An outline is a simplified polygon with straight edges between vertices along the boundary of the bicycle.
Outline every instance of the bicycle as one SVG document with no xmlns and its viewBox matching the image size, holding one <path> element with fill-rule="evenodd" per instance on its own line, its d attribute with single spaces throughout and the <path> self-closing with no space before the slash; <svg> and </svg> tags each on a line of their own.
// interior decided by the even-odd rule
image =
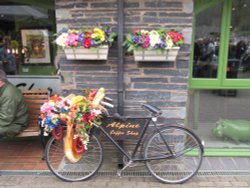
<svg viewBox="0 0 250 188">
<path fill-rule="evenodd" d="M 143 104 L 142 107 L 150 113 L 150 116 L 142 117 L 127 117 L 118 115 L 106 117 L 122 122 L 129 120 L 144 120 L 144 126 L 136 125 L 141 127 L 139 138 L 133 151 L 131 154 L 119 145 L 102 125 L 93 124 L 93 127 L 90 132 L 90 140 L 88 148 L 77 163 L 71 163 L 66 159 L 63 148 L 63 140 L 58 141 L 51 137 L 47 144 L 45 151 L 46 162 L 49 168 L 54 175 L 62 180 L 70 182 L 86 180 L 90 178 L 97 173 L 103 161 L 103 147 L 98 134 L 101 133 L 105 135 L 109 141 L 113 143 L 116 146 L 117 150 L 127 158 L 128 162 L 122 169 L 117 171 L 118 177 L 127 167 L 136 162 L 145 162 L 147 168 L 152 175 L 154 177 L 161 182 L 173 184 L 178 183 L 184 183 L 193 177 L 198 171 L 201 165 L 203 156 L 203 144 L 199 137 L 189 129 L 179 125 L 174 125 L 162 126 L 157 125 L 157 119 L 162 113 L 160 109 L 156 107 L 147 104 Z M 149 135 L 145 134 L 149 126 L 155 130 Z M 127 124 L 131 128 L 136 128 L 135 125 Z M 114 127 L 121 124 L 112 124 Z"/>
</svg>

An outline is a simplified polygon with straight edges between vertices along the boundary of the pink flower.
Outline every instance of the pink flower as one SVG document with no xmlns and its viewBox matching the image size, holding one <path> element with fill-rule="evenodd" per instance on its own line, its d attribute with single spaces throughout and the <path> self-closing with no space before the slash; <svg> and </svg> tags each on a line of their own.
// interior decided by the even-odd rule
<svg viewBox="0 0 250 188">
<path fill-rule="evenodd" d="M 150 39 L 148 35 L 145 39 L 143 44 L 142 45 L 143 48 L 148 48 L 150 45 Z"/>
<path fill-rule="evenodd" d="M 67 46 L 77 46 L 78 45 L 78 41 L 79 37 L 78 35 L 74 33 L 70 33 L 65 42 Z"/>
</svg>

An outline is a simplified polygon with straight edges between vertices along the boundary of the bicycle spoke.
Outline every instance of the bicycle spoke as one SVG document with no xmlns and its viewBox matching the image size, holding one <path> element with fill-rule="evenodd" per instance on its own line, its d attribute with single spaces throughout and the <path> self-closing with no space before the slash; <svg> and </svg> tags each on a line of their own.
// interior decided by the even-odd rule
<svg viewBox="0 0 250 188">
<path fill-rule="evenodd" d="M 82 157 L 78 162 L 74 163 L 70 162 L 65 156 L 64 151 L 64 146 L 62 141 L 57 141 L 52 138 L 51 139 L 48 143 L 46 147 L 46 161 L 50 170 L 59 178 L 66 181 L 79 181 L 87 179 L 94 175 L 100 167 L 102 163 L 103 157 L 103 150 L 101 144 L 97 138 L 96 138 L 93 134 L 91 140 L 89 144 L 89 149 L 85 151 L 82 155 Z"/>
<path fill-rule="evenodd" d="M 170 158 L 155 160 L 146 161 L 147 167 L 154 177 L 161 181 L 165 183 L 179 183 L 184 182 L 191 178 L 194 174 L 195 175 L 201 164 L 202 158 L 200 145 L 195 136 L 184 128 L 179 127 L 175 126 L 170 126 L 161 130 L 161 135 L 158 133 L 154 133 L 147 143 L 145 149 L 145 154 L 144 154 L 146 158 L 161 157 L 167 155 L 168 153 L 170 157 L 170 151 L 168 151 L 168 148 L 165 143 L 167 143 L 172 152 L 174 156 Z M 197 151 L 194 155 L 189 153 L 192 151 Z"/>
</svg>

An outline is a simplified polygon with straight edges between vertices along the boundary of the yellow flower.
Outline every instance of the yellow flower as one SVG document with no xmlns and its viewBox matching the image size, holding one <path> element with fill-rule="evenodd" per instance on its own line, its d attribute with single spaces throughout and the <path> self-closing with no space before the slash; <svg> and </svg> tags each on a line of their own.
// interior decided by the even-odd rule
<svg viewBox="0 0 250 188">
<path fill-rule="evenodd" d="M 73 96 L 71 100 L 73 104 L 78 104 L 82 102 L 85 102 L 86 100 L 87 99 L 83 96 L 74 96 L 74 98 Z"/>
<path fill-rule="evenodd" d="M 147 30 L 141 30 L 141 34 L 144 35 L 146 35 L 150 32 Z"/>
<path fill-rule="evenodd" d="M 166 40 L 165 47 L 166 45 L 165 49 L 171 49 L 173 47 L 173 43 L 171 37 L 168 35 L 166 36 Z"/>
<path fill-rule="evenodd" d="M 94 28 L 94 30 L 95 34 L 99 37 L 101 42 L 103 42 L 105 39 L 105 32 L 102 30 L 98 28 Z"/>
</svg>

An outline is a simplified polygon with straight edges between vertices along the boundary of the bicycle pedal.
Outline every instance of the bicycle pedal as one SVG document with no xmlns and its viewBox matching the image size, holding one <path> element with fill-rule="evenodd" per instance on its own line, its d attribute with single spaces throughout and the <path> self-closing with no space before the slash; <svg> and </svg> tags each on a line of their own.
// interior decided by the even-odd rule
<svg viewBox="0 0 250 188">
<path fill-rule="evenodd" d="M 121 178 L 122 170 L 119 170 L 118 168 L 117 172 L 117 176 Z"/>
</svg>

